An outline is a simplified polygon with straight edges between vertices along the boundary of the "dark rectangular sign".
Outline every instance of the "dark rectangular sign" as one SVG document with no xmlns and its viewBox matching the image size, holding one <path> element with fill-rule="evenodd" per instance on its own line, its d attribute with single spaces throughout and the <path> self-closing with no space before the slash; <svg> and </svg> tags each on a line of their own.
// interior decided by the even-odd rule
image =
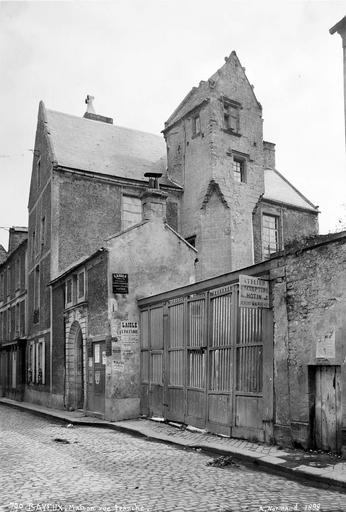
<svg viewBox="0 0 346 512">
<path fill-rule="evenodd" d="M 128 274 L 118 273 L 113 273 L 112 276 L 112 289 L 114 294 L 127 294 L 129 293 L 128 286 Z"/>
</svg>

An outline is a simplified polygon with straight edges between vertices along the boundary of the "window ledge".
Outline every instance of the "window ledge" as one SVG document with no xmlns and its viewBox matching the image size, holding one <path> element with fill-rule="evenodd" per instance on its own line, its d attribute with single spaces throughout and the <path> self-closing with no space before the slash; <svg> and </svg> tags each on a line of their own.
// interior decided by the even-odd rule
<svg viewBox="0 0 346 512">
<path fill-rule="evenodd" d="M 82 306 L 87 306 L 87 304 L 88 304 L 86 300 L 82 300 L 82 301 L 74 303 L 75 304 L 69 304 L 65 306 L 64 312 L 68 312 Z"/>
<path fill-rule="evenodd" d="M 241 137 L 242 135 L 241 133 L 233 131 L 234 130 L 226 129 L 227 128 L 222 128 L 222 132 L 223 130 L 224 132 L 237 137 Z"/>
</svg>

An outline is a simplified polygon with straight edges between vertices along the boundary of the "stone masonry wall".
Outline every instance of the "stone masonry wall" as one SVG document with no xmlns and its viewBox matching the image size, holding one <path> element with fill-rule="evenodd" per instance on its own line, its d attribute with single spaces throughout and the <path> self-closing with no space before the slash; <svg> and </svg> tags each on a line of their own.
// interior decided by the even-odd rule
<svg viewBox="0 0 346 512">
<path fill-rule="evenodd" d="M 219 273 L 223 273 L 252 264 L 253 254 L 252 211 L 260 196 L 264 191 L 262 118 L 262 110 L 256 98 L 236 55 L 232 53 L 222 68 L 217 71 L 208 82 L 202 81 L 198 88 L 194 88 L 166 125 L 166 136 L 168 155 L 168 174 L 185 186 L 181 210 L 181 231 L 184 237 L 196 236 L 196 247 L 199 251 L 200 269 L 199 278 L 203 279 Z M 219 201 L 212 202 L 215 207 L 215 216 L 210 205 L 207 216 L 202 206 L 211 179 L 220 184 L 229 207 L 220 221 Z M 223 114 L 223 96 L 240 104 L 240 126 L 239 133 L 231 133 L 225 129 Z M 237 183 L 233 177 L 233 155 L 241 155 L 246 164 L 246 178 L 244 183 Z M 201 131 L 197 136 L 193 132 L 193 118 L 198 112 L 200 117 Z M 214 250 L 217 239 L 218 262 L 214 265 L 210 265 L 210 254 Z M 214 231 L 213 236 L 208 236 L 211 226 Z"/>
<path fill-rule="evenodd" d="M 346 237 L 342 236 L 321 245 L 316 245 L 310 248 L 302 248 L 297 245 L 295 250 L 278 260 L 279 267 L 271 272 L 274 315 L 274 379 L 275 401 L 275 425 L 276 441 L 283 444 L 290 442 L 306 447 L 312 442 L 311 431 L 312 426 L 310 412 L 312 391 L 309 386 L 309 369 L 320 365 L 341 365 L 342 386 L 345 390 L 346 377 Z M 316 358 L 316 346 L 319 340 L 331 335 L 335 337 L 335 358 L 322 361 Z M 342 393 L 343 426 L 346 427 L 346 393 Z"/>
<path fill-rule="evenodd" d="M 280 250 L 284 249 L 292 241 L 301 239 L 305 237 L 318 234 L 318 214 L 305 210 L 300 210 L 281 204 L 280 205 L 264 201 L 260 201 L 254 210 L 253 215 L 254 258 L 255 263 L 262 261 L 262 218 L 263 214 L 269 214 L 279 217 L 280 233 Z"/>
</svg>

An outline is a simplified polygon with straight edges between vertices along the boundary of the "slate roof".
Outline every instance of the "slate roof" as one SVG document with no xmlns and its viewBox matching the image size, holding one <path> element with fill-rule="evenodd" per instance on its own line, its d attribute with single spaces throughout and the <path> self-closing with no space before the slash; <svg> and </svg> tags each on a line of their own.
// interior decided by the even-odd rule
<svg viewBox="0 0 346 512">
<path fill-rule="evenodd" d="M 55 163 L 64 167 L 143 181 L 147 181 L 143 173 L 150 171 L 166 173 L 166 148 L 164 139 L 159 136 L 106 123 L 46 109 L 45 114 L 47 125 L 47 130 L 50 136 Z M 176 185 L 163 175 L 160 183 L 172 186 Z"/>
<path fill-rule="evenodd" d="M 318 212 L 318 207 L 315 206 L 302 194 L 285 178 L 277 171 L 272 169 L 265 169 L 264 173 L 265 185 L 265 192 L 263 198 L 264 199 L 286 204 L 316 212 Z"/>
</svg>

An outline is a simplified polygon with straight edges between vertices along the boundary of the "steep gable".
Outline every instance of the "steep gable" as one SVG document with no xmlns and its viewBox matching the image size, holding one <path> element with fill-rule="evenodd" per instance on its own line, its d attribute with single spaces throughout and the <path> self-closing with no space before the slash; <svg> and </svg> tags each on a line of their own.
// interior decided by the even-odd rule
<svg viewBox="0 0 346 512">
<path fill-rule="evenodd" d="M 225 64 L 218 70 L 206 81 L 201 81 L 198 87 L 193 87 L 174 111 L 165 123 L 165 127 L 163 132 L 165 132 L 182 118 L 188 115 L 202 104 L 207 102 L 212 94 L 214 96 L 214 89 L 224 88 L 222 83 L 225 78 L 230 83 L 234 82 L 234 92 L 236 96 L 239 91 L 239 77 L 243 81 L 242 96 L 244 93 L 243 89 L 244 85 L 248 89 L 249 95 L 253 99 L 260 109 L 262 108 L 255 95 L 253 88 L 246 75 L 245 70 L 241 65 L 235 51 L 232 51 L 229 57 L 225 57 Z"/>
</svg>

